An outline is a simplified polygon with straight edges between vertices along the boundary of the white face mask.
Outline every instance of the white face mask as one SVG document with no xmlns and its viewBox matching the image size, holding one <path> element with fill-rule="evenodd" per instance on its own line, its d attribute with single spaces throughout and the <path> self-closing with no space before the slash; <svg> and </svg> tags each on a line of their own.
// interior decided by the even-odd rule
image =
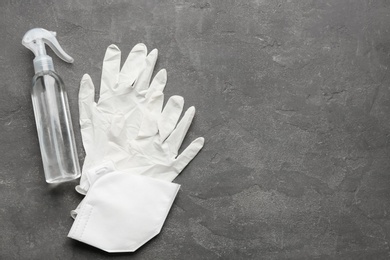
<svg viewBox="0 0 390 260">
<path fill-rule="evenodd" d="M 108 252 L 133 252 L 159 233 L 167 216 L 173 202 L 180 187 L 179 184 L 163 181 L 148 177 L 123 173 L 117 171 L 103 176 L 96 180 L 89 190 L 82 204 L 78 210 L 77 216 L 67 237 L 75 239 Z"/>
</svg>

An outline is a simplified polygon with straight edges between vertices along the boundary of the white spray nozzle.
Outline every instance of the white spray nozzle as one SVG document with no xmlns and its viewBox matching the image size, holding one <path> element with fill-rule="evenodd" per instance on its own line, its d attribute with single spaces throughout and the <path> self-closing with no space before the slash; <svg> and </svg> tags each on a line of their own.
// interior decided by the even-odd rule
<svg viewBox="0 0 390 260">
<path fill-rule="evenodd" d="M 30 30 L 25 34 L 23 38 L 22 43 L 25 47 L 29 49 L 35 54 L 34 65 L 35 72 L 46 70 L 53 70 L 53 63 L 51 57 L 46 54 L 45 43 L 54 51 L 57 56 L 66 62 L 73 63 L 74 59 L 65 52 L 59 44 L 56 38 L 56 32 L 52 32 L 41 28 L 35 28 Z"/>
</svg>

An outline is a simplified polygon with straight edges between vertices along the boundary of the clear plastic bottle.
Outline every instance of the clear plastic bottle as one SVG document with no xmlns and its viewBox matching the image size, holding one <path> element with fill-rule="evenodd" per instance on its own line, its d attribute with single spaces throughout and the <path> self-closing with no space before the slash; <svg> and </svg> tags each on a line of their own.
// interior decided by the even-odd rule
<svg viewBox="0 0 390 260">
<path fill-rule="evenodd" d="M 62 80 L 55 72 L 52 71 L 38 72 L 33 79 L 33 87 L 31 93 L 38 135 L 42 158 L 46 180 L 49 183 L 61 182 L 74 179 L 80 176 L 80 168 L 78 160 L 73 130 L 67 97 Z"/>
<path fill-rule="evenodd" d="M 31 94 L 39 141 L 46 181 L 49 183 L 58 183 L 78 178 L 81 174 L 77 153 L 66 91 L 62 79 L 55 73 L 52 60 L 50 56 L 46 55 L 45 43 L 51 47 L 59 57 L 68 62 L 73 62 L 73 59 L 62 50 L 55 37 L 55 33 L 39 28 L 35 28 L 26 33 L 22 42 L 26 47 L 33 51 L 35 55 L 34 64 L 35 75 L 33 78 L 33 85 Z"/>
</svg>

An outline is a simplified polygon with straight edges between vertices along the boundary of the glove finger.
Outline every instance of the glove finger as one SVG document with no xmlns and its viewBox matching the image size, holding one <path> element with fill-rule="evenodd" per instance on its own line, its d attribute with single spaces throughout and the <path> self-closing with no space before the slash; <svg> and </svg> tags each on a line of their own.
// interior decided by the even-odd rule
<svg viewBox="0 0 390 260">
<path fill-rule="evenodd" d="M 195 113 L 195 107 L 192 106 L 187 110 L 177 126 L 173 131 L 170 136 L 166 139 L 166 143 L 168 143 L 171 152 L 176 156 L 181 145 L 188 130 L 190 126 Z"/>
<path fill-rule="evenodd" d="M 104 98 L 111 93 L 117 83 L 120 69 L 121 56 L 121 52 L 119 48 L 115 45 L 111 44 L 107 49 L 104 57 L 102 69 L 101 83 L 100 92 L 100 98 Z"/>
<path fill-rule="evenodd" d="M 160 139 L 162 143 L 172 132 L 177 124 L 178 121 L 183 109 L 184 104 L 184 100 L 183 97 L 179 96 L 174 96 L 170 97 L 161 114 L 159 119 L 158 120 L 158 127 L 160 135 Z"/>
<path fill-rule="evenodd" d="M 96 123 L 96 119 L 100 119 L 100 115 L 97 114 L 96 104 L 94 100 L 95 89 L 92 81 L 89 75 L 85 74 L 81 81 L 79 93 L 79 105 L 80 127 L 82 137 L 82 141 L 86 156 L 84 163 L 84 166 L 88 159 L 92 154 L 96 154 L 96 149 L 97 145 L 96 140 L 97 136 L 101 136 L 95 126 L 94 128 L 92 121 Z"/>
<path fill-rule="evenodd" d="M 138 137 L 146 137 L 151 136 L 157 134 L 158 130 L 157 124 L 158 118 L 161 112 L 163 104 L 164 96 L 164 94 L 160 91 L 156 92 L 154 92 L 152 96 L 150 98 L 146 106 L 146 108 L 142 121 L 138 134 Z"/>
<path fill-rule="evenodd" d="M 85 74 L 82 79 L 80 83 L 79 96 L 79 109 L 80 125 L 82 129 L 86 125 L 90 124 L 92 117 L 92 111 L 94 104 L 94 100 L 95 90 L 94 85 L 89 75 Z"/>
<path fill-rule="evenodd" d="M 156 74 L 151 83 L 149 89 L 148 89 L 146 94 L 146 98 L 150 98 L 154 92 L 158 91 L 163 92 L 167 82 L 167 73 L 165 69 L 162 69 Z"/>
<path fill-rule="evenodd" d="M 195 140 L 179 155 L 175 161 L 175 162 L 174 166 L 178 173 L 180 173 L 189 163 L 198 153 L 202 148 L 204 144 L 204 137 L 200 137 Z"/>
<path fill-rule="evenodd" d="M 136 81 L 134 87 L 138 92 L 140 92 L 148 89 L 151 79 L 153 72 L 157 59 L 158 53 L 157 49 L 153 49 L 146 58 L 145 69 Z"/>
<path fill-rule="evenodd" d="M 134 47 L 129 54 L 119 74 L 118 83 L 117 87 L 115 89 L 116 91 L 120 91 L 127 88 L 131 87 L 144 69 L 145 69 L 147 49 L 144 44 L 141 43 L 134 46 Z"/>
</svg>

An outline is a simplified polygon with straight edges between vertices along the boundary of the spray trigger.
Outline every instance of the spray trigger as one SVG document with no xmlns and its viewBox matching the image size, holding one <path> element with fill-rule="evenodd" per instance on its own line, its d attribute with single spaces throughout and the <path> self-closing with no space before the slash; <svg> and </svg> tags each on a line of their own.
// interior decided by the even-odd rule
<svg viewBox="0 0 390 260">
<path fill-rule="evenodd" d="M 25 47 L 31 50 L 35 54 L 34 65 L 35 71 L 49 70 L 53 70 L 53 65 L 51 57 L 46 54 L 45 44 L 47 44 L 54 52 L 57 56 L 66 62 L 73 63 L 74 59 L 65 52 L 62 48 L 57 40 L 56 36 L 56 32 L 49 31 L 45 29 L 41 28 L 35 28 L 30 30 L 25 34 L 23 38 L 22 43 Z"/>
</svg>

